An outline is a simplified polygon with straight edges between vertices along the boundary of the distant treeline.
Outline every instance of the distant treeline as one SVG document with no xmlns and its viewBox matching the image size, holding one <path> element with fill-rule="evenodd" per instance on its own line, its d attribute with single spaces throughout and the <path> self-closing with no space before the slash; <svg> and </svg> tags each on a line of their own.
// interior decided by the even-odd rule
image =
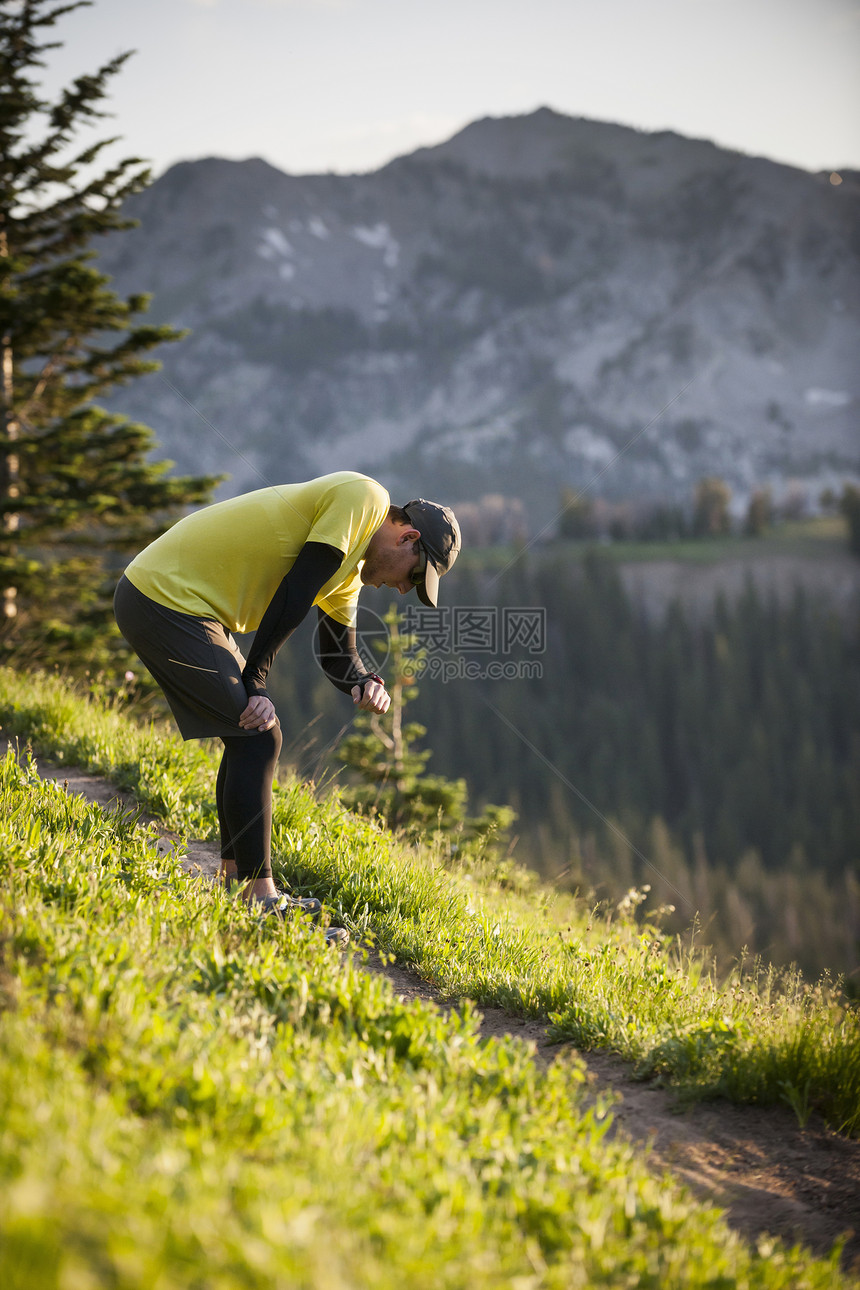
<svg viewBox="0 0 860 1290">
<path fill-rule="evenodd" d="M 542 675 L 503 680 L 425 677 L 409 713 L 427 726 L 432 772 L 466 779 L 476 800 L 511 804 L 518 813 L 516 858 L 563 883 L 617 901 L 630 885 L 652 884 L 651 900 L 676 905 L 672 925 L 681 930 L 698 913 L 705 939 L 729 959 L 745 946 L 775 962 L 796 961 L 808 971 L 856 969 L 860 936 L 860 793 L 860 633 L 800 589 L 789 604 L 766 598 L 751 585 L 734 604 L 718 598 L 708 621 L 691 620 L 676 603 L 662 620 L 649 619 L 627 598 L 614 563 L 596 552 L 574 565 L 560 552 L 521 557 L 503 576 L 464 568 L 452 589 L 457 606 L 545 609 L 545 650 L 527 659 L 541 664 Z M 301 737 L 310 742 L 297 752 L 305 770 L 318 768 L 325 741 L 349 715 L 321 677 L 308 674 L 307 650 L 293 649 L 289 667 L 279 668 L 286 731 L 323 708 L 327 715 Z M 484 676 L 488 654 L 465 655 Z M 435 649 L 439 658 L 453 642 L 445 637 Z"/>
<path fill-rule="evenodd" d="M 860 884 L 856 880 L 860 841 L 860 641 L 826 606 L 798 590 L 790 604 L 764 598 L 751 585 L 734 605 L 719 598 L 709 621 L 691 621 L 677 603 L 662 621 L 648 620 L 626 596 L 614 563 L 592 553 L 578 572 L 557 555 L 513 566 L 495 585 L 479 577 L 458 584 L 458 601 L 546 606 L 547 636 L 542 679 L 424 686 L 413 708 L 434 748 L 433 767 L 466 778 L 480 798 L 512 804 L 521 816 L 518 856 L 548 874 L 568 870 L 564 882 L 619 898 L 628 883 L 651 883 L 654 897 L 677 906 L 675 925 L 689 922 L 694 911 L 711 923 L 705 935 L 727 954 L 748 946 L 779 960 L 796 959 L 808 968 L 847 970 L 856 966 L 860 920 Z"/>
<path fill-rule="evenodd" d="M 839 493 L 828 487 L 816 494 L 804 481 L 790 481 L 777 498 L 767 486 L 756 487 L 738 503 L 726 481 L 716 475 L 699 479 L 685 501 L 652 498 L 629 498 L 614 501 L 565 487 L 560 492 L 558 518 L 547 531 L 561 540 L 657 542 L 712 538 L 733 533 L 755 538 L 784 523 L 807 520 L 812 516 L 841 514 L 847 523 L 849 545 L 855 554 L 860 554 L 860 489 L 849 481 L 844 482 Z M 474 501 L 456 504 L 466 549 L 508 544 L 524 545 L 530 535 L 524 504 L 520 498 L 488 493 Z"/>
</svg>

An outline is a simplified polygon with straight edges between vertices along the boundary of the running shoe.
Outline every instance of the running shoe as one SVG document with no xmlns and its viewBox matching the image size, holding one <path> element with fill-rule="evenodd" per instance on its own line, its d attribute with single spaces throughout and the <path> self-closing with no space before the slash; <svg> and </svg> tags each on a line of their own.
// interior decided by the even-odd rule
<svg viewBox="0 0 860 1290">
<path fill-rule="evenodd" d="M 318 899 L 309 897 L 304 898 L 294 897 L 280 890 L 276 896 L 266 898 L 270 902 L 279 902 L 284 913 L 290 911 L 303 913 L 313 918 L 318 917 L 322 910 L 322 904 Z M 238 879 L 230 878 L 225 881 L 225 891 L 231 892 L 237 889 L 240 884 Z"/>
<path fill-rule="evenodd" d="M 314 918 L 318 917 L 322 911 L 322 904 L 318 899 L 308 897 L 304 898 L 291 896 L 287 893 L 279 893 L 278 899 L 282 904 L 283 911 L 293 910 L 301 912 Z"/>
<path fill-rule="evenodd" d="M 329 927 L 325 932 L 324 936 L 327 943 L 334 946 L 339 949 L 344 949 L 348 947 L 350 940 L 350 935 L 347 929 L 340 927 Z"/>
<path fill-rule="evenodd" d="M 266 917 L 273 914 L 282 920 L 291 913 L 296 911 L 300 905 L 307 903 L 315 904 L 321 909 L 318 901 L 310 900 L 306 902 L 282 894 L 274 896 L 269 896 L 259 902 L 261 916 Z M 324 938 L 327 943 L 343 950 L 349 945 L 350 937 L 347 929 L 340 927 L 328 927 L 324 933 Z"/>
</svg>

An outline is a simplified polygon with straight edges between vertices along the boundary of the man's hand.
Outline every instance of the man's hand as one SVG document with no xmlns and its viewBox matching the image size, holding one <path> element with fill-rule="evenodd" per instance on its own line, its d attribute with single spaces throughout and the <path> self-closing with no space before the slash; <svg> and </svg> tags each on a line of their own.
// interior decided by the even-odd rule
<svg viewBox="0 0 860 1290">
<path fill-rule="evenodd" d="M 390 696 L 383 685 L 376 681 L 371 680 L 362 687 L 355 685 L 351 691 L 354 703 L 361 710 L 371 711 L 378 714 L 383 714 L 388 710 L 391 700 Z"/>
<path fill-rule="evenodd" d="M 239 726 L 243 729 L 263 732 L 275 726 L 276 716 L 274 705 L 269 697 L 262 695 L 256 695 L 250 699 L 246 708 L 239 718 Z"/>
</svg>

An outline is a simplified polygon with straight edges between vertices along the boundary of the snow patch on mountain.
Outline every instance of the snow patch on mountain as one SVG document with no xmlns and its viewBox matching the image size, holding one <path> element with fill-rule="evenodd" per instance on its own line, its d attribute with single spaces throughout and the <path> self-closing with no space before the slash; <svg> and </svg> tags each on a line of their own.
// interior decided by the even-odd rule
<svg viewBox="0 0 860 1290">
<path fill-rule="evenodd" d="M 262 231 L 258 248 L 258 253 L 262 258 L 271 259 L 280 256 L 287 258 L 294 255 L 294 249 L 281 230 L 275 227 L 270 227 Z"/>
<path fill-rule="evenodd" d="M 844 391 L 837 391 L 813 387 L 805 390 L 804 395 L 805 402 L 810 406 L 824 408 L 839 408 L 847 406 L 852 400 L 851 394 Z"/>
<path fill-rule="evenodd" d="M 398 265 L 400 253 L 400 245 L 393 236 L 387 223 L 380 222 L 371 227 L 357 226 L 352 228 L 351 233 L 354 238 L 365 246 L 383 252 L 383 262 L 386 267 L 394 268 Z"/>
</svg>

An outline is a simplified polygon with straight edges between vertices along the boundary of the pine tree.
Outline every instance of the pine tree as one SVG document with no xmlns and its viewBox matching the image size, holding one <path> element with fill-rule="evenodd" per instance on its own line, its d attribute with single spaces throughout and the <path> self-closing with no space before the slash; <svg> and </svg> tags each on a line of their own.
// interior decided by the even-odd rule
<svg viewBox="0 0 860 1290">
<path fill-rule="evenodd" d="M 731 491 L 724 480 L 716 476 L 701 478 L 695 489 L 693 527 L 696 534 L 700 536 L 717 536 L 730 531 L 731 523 L 730 511 Z"/>
<path fill-rule="evenodd" d="M 564 539 L 578 539 L 594 536 L 596 530 L 594 512 L 594 505 L 592 499 L 582 495 L 572 488 L 566 487 L 561 491 L 558 527 L 559 536 Z"/>
<path fill-rule="evenodd" d="M 400 614 L 393 604 L 383 620 L 388 628 L 389 678 L 386 683 L 392 701 L 386 716 L 358 713 L 354 723 L 360 731 L 345 738 L 338 749 L 337 758 L 356 773 L 358 783 L 345 787 L 340 794 L 345 803 L 358 813 L 379 815 L 390 828 L 401 828 L 412 838 L 432 831 L 457 836 L 458 845 L 487 854 L 503 840 L 515 817 L 509 807 L 489 805 L 479 817 L 467 817 L 467 782 L 424 773 L 431 750 L 418 750 L 412 746 L 427 733 L 425 726 L 403 720 L 404 707 L 418 694 L 416 679 L 424 667 L 425 651 L 417 647 L 417 636 L 400 631 Z"/>
<path fill-rule="evenodd" d="M 847 520 L 849 533 L 849 548 L 854 555 L 860 556 L 860 488 L 850 483 L 845 483 L 840 501 L 840 510 Z"/>
<path fill-rule="evenodd" d="M 81 6 L 38 0 L 0 0 L 0 439 L 0 649 L 5 656 L 78 668 L 106 665 L 122 647 L 110 613 L 110 594 L 124 556 L 156 537 L 183 508 L 209 500 L 214 478 L 167 477 L 171 463 L 146 461 L 155 443 L 151 430 L 100 408 L 94 399 L 160 365 L 145 357 L 158 344 L 179 339 L 182 334 L 167 326 L 137 325 L 133 319 L 149 305 L 146 295 L 119 298 L 93 263 L 92 239 L 134 226 L 120 211 L 125 199 L 148 185 L 150 172 L 134 157 L 97 172 L 101 152 L 115 139 L 79 144 L 78 136 L 106 113 L 100 109 L 109 82 L 129 56 L 121 54 L 90 75 L 80 76 L 51 103 L 42 98 L 37 79 L 46 52 L 58 46 L 45 39 L 58 20 Z"/>
<path fill-rule="evenodd" d="M 773 506 L 770 488 L 759 488 L 752 493 L 749 500 L 744 527 L 745 535 L 751 537 L 760 537 L 771 527 L 773 516 Z"/>
</svg>

